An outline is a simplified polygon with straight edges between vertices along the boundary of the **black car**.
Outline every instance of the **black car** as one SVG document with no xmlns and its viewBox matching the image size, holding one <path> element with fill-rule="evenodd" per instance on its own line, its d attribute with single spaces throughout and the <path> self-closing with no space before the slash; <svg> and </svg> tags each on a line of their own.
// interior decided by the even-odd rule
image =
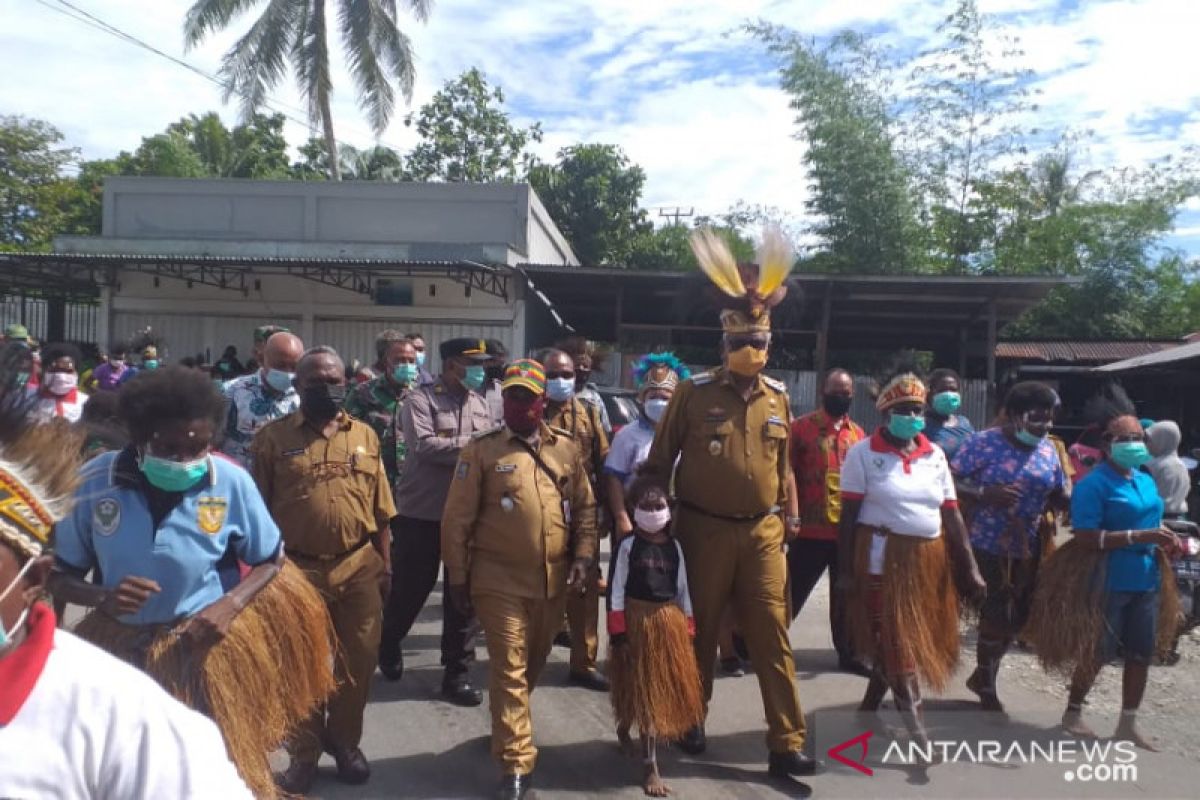
<svg viewBox="0 0 1200 800">
<path fill-rule="evenodd" d="M 604 403 L 614 435 L 621 427 L 638 422 L 641 417 L 641 411 L 637 401 L 637 395 L 635 391 L 617 387 L 596 387 Z"/>
</svg>

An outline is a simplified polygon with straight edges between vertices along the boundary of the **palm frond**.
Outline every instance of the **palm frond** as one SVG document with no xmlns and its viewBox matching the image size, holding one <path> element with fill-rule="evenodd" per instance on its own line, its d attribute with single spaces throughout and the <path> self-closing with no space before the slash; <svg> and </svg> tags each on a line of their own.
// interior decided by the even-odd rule
<svg viewBox="0 0 1200 800">
<path fill-rule="evenodd" d="M 299 20 L 297 4 L 291 0 L 270 0 L 261 15 L 244 35 L 236 41 L 223 58 L 220 74 L 225 83 L 224 101 L 235 95 L 240 97 L 243 117 L 248 118 L 262 106 L 269 91 L 277 85 L 286 72 L 286 62 Z"/>
<path fill-rule="evenodd" d="M 185 15 L 184 28 L 185 52 L 201 42 L 208 34 L 222 30 L 236 17 L 262 0 L 197 0 Z"/>
<path fill-rule="evenodd" d="M 720 290 L 731 297 L 742 297 L 746 295 L 746 289 L 738 270 L 736 262 L 726 242 L 709 228 L 700 228 L 692 233 L 689 240 L 692 249 L 703 271 Z"/>
<path fill-rule="evenodd" d="M 332 88 L 324 0 L 313 0 L 308 6 L 302 33 L 295 41 L 292 59 L 300 89 L 307 102 L 310 118 L 314 120 L 321 120 L 321 101 L 330 95 Z"/>
<path fill-rule="evenodd" d="M 383 71 L 376 53 L 377 27 L 381 24 L 386 27 L 394 27 L 376 0 L 342 0 L 339 7 L 339 19 L 348 66 L 357 90 L 359 105 L 367 115 L 373 131 L 377 136 L 385 130 L 394 108 L 395 95 L 387 75 Z"/>
</svg>

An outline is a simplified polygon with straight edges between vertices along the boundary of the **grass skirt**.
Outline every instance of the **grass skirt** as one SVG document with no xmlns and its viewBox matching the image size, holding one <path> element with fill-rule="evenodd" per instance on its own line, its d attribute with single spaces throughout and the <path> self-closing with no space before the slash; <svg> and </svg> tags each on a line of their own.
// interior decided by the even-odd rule
<svg viewBox="0 0 1200 800">
<path fill-rule="evenodd" d="M 643 734 L 653 734 L 667 741 L 679 739 L 687 730 L 703 722 L 704 710 L 701 680 L 686 619 L 681 609 L 673 603 L 651 603 L 628 598 L 626 604 L 627 644 L 609 649 L 608 671 L 611 684 L 610 697 L 617 725 L 623 728 L 636 727 Z"/>
<path fill-rule="evenodd" d="M 868 566 L 873 529 L 859 524 L 855 531 L 854 582 L 847 609 L 852 645 L 858 658 L 873 663 L 889 675 L 900 668 L 915 671 L 926 685 L 936 691 L 944 691 L 959 660 L 959 605 L 944 534 L 932 539 L 896 534 L 888 534 L 880 594 L 873 597 Z"/>
<path fill-rule="evenodd" d="M 318 593 L 293 564 L 286 561 L 278 574 L 235 619 L 226 637 L 197 659 L 171 626 L 127 626 L 100 612 L 92 612 L 77 625 L 75 633 L 147 672 L 183 703 L 212 717 L 223 735 L 230 758 L 256 798 L 274 797 L 277 792 L 267 759 L 336 687 L 333 673 L 334 637 L 328 612 Z"/>
<path fill-rule="evenodd" d="M 1108 552 L 1091 547 L 1084 547 L 1079 540 L 1073 539 L 1061 547 L 1041 566 L 1030 618 L 1022 637 L 1031 644 L 1045 670 L 1069 675 L 1079 663 L 1093 666 L 1103 629 Z M 1161 657 L 1170 651 L 1177 632 L 1180 607 L 1174 573 L 1164 553 L 1156 549 L 1160 578 L 1158 620 L 1156 635 L 1156 650 Z"/>
</svg>

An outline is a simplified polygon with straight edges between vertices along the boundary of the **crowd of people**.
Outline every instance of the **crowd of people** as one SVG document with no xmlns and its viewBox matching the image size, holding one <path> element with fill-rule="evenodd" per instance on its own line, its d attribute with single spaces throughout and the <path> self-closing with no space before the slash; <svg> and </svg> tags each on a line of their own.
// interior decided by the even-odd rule
<svg viewBox="0 0 1200 800">
<path fill-rule="evenodd" d="M 339 781 L 360 785 L 371 777 L 360 743 L 372 677 L 403 681 L 405 639 L 442 575 L 442 698 L 462 706 L 480 705 L 484 694 L 470 682 L 477 629 L 486 639 L 493 754 L 501 775 L 497 797 L 519 799 L 529 791 L 537 763 L 529 700 L 555 641 L 570 643 L 570 679 L 584 689 L 611 692 L 617 739 L 641 763 L 646 794 L 668 795 L 655 755 L 661 740 L 701 755 L 720 645 L 731 624 L 759 682 L 765 718 L 768 773 L 781 781 L 815 774 L 788 630 L 825 572 L 831 581 L 830 627 L 840 669 L 866 678 L 861 710 L 876 711 L 890 690 L 914 739 L 925 740 L 922 690 L 946 690 L 960 661 L 960 607 L 978 608 L 976 666 L 965 683 L 986 711 L 1001 712 L 999 664 L 1016 639 L 1026 640 L 1048 668 L 1072 674 L 1063 728 L 1089 737 L 1081 708 L 1100 668 L 1119 656 L 1126 672 L 1118 736 L 1150 749 L 1136 721 L 1150 665 L 1174 627 L 1177 609 L 1168 561 L 1181 545 L 1163 525 L 1164 493 L 1178 493 L 1170 427 L 1145 429 L 1124 394 L 1111 390 L 1089 408 L 1103 439 L 1103 460 L 1077 485 L 1063 444 L 1051 435 L 1060 399 L 1049 385 L 1025 381 L 1008 390 L 996 419 L 978 433 L 961 413 L 960 377 L 951 370 L 900 371 L 881 382 L 875 401 L 882 424 L 869 433 L 850 418 L 855 382 L 844 368 L 822 375 L 819 409 L 794 420 L 786 386 L 763 373 L 772 344 L 770 313 L 785 291 L 783 255 L 768 251 L 756 266 L 737 265 L 718 240 L 697 247 L 702 265 L 727 298 L 719 367 L 693 375 L 672 353 L 650 352 L 633 369 L 641 418 L 614 433 L 590 375 L 597 354 L 590 343 L 574 338 L 516 360 L 496 341 L 460 337 L 438 343 L 440 374 L 427 372 L 423 336 L 381 331 L 370 370 L 348 368 L 337 352 L 270 325 L 259 329 L 249 375 L 231 347 L 212 371 L 158 364 L 156 350 L 129 367 L 119 347 L 81 385 L 79 351 L 51 344 L 38 354 L 13 330 L 0 354 L 0 722 L 0 796 L 31 796 L 51 785 L 66 796 L 265 796 L 310 792 L 322 753 L 333 755 Z M 72 633 L 54 629 L 68 603 L 88 609 Z M 282 744 L 291 756 L 287 769 L 272 776 L 267 755 Z M 601 565 L 600 538 L 613 537 L 609 567 Z M 1055 534 L 1068 519 L 1074 536 L 1058 548 Z M 607 659 L 599 652 L 601 618 L 608 631 Z"/>
</svg>

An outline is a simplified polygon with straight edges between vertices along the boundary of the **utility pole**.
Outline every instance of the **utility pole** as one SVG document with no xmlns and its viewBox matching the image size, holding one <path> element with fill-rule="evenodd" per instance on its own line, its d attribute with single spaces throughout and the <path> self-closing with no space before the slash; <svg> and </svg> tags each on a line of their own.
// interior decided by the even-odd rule
<svg viewBox="0 0 1200 800">
<path fill-rule="evenodd" d="M 671 225 L 679 226 L 681 219 L 694 216 L 694 207 L 690 207 L 687 211 L 683 211 L 680 207 L 675 207 L 673 212 L 666 207 L 662 207 L 658 209 L 660 218 L 672 219 Z"/>
</svg>

